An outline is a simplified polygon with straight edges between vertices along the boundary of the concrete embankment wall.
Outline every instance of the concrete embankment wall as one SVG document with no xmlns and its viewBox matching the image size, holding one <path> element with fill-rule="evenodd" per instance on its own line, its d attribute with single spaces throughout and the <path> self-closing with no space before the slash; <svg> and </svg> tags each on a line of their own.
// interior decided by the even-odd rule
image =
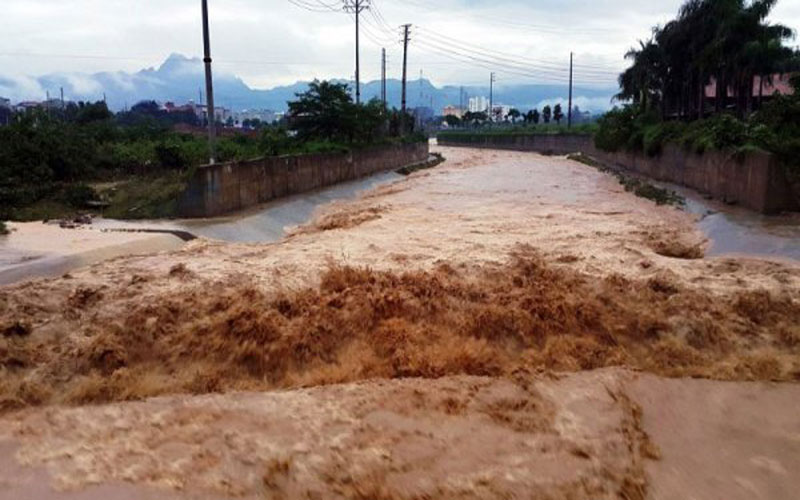
<svg viewBox="0 0 800 500">
<path fill-rule="evenodd" d="M 211 217 L 240 210 L 275 199 L 355 179 L 379 172 L 398 169 L 408 165 L 426 161 L 429 154 L 428 142 L 409 144 L 384 146 L 347 153 L 319 154 L 273 157 L 203 166 L 199 168 L 189 182 L 178 203 L 178 214 L 183 217 Z"/>
<path fill-rule="evenodd" d="M 650 157 L 642 153 L 619 152 L 610 153 L 596 149 L 592 136 L 585 135 L 533 135 L 501 136 L 464 134 L 457 136 L 442 136 L 437 140 L 440 145 L 516 150 L 562 155 L 579 152 L 585 154 L 606 165 L 618 167 L 648 176 L 656 180 L 674 183 L 692 188 L 724 202 L 738 204 L 763 213 L 773 213 L 800 209 L 797 198 L 776 158 L 766 153 L 751 153 L 740 155 L 722 152 L 709 152 L 697 154 L 674 145 L 666 145 L 661 155 Z"/>
</svg>

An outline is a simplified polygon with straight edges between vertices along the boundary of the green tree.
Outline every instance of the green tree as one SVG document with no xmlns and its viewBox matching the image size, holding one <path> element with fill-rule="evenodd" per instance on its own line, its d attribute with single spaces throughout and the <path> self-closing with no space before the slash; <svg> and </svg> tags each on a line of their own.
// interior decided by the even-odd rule
<svg viewBox="0 0 800 500">
<path fill-rule="evenodd" d="M 542 115 L 543 121 L 545 124 L 549 124 L 551 120 L 552 114 L 552 110 L 550 106 L 546 105 L 543 109 Z"/>
<path fill-rule="evenodd" d="M 560 121 L 563 119 L 564 115 L 562 111 L 562 109 L 561 104 L 556 104 L 553 110 L 553 118 L 560 126 Z"/>
<path fill-rule="evenodd" d="M 488 120 L 488 116 L 486 112 L 466 112 L 462 120 L 466 123 L 476 126 L 484 124 Z"/>
<path fill-rule="evenodd" d="M 458 117 L 454 115 L 448 115 L 444 117 L 445 121 L 449 127 L 457 127 L 461 125 L 461 119 Z"/>
<path fill-rule="evenodd" d="M 297 100 L 288 103 L 291 128 L 297 132 L 297 136 L 301 141 L 316 140 L 327 140 L 331 141 L 342 140 L 351 141 L 355 135 L 356 123 L 356 116 L 355 107 L 346 84 L 342 84 L 315 80 L 309 84 L 309 89 L 305 92 L 296 94 Z"/>
<path fill-rule="evenodd" d="M 508 115 L 512 122 L 512 123 L 516 123 L 516 120 L 520 118 L 521 114 L 521 113 L 518 109 L 514 108 L 513 108 L 509 111 Z"/>
<path fill-rule="evenodd" d="M 664 117 L 673 116 L 702 118 L 706 113 L 706 85 L 715 84 L 714 110 L 718 112 L 725 110 L 730 106 L 742 117 L 754 108 L 752 88 L 755 76 L 762 76 L 768 81 L 772 74 L 799 69 L 794 51 L 783 45 L 795 34 L 788 27 L 766 21 L 778 0 L 688 0 L 680 9 L 677 17 L 662 27 L 654 28 L 652 38 L 629 51 L 626 56 L 633 64 L 619 76 L 620 91 L 617 99 L 631 102 L 644 112 L 657 111 Z"/>
</svg>

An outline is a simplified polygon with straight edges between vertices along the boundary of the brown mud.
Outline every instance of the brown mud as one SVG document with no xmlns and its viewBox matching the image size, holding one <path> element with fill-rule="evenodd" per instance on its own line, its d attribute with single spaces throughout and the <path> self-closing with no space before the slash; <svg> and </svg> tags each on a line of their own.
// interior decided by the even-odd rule
<svg viewBox="0 0 800 500">
<path fill-rule="evenodd" d="M 800 380 L 800 304 L 790 292 L 747 291 L 711 296 L 683 286 L 666 273 L 639 282 L 615 275 L 599 278 L 548 265 L 531 247 L 519 247 L 508 264 L 460 271 L 443 264 L 433 270 L 397 273 L 334 265 L 323 274 L 319 287 L 268 293 L 244 279 L 219 282 L 165 296 L 157 303 L 138 303 L 136 295 L 125 299 L 123 290 L 77 287 L 57 309 L 37 311 L 35 301 L 20 300 L 0 315 L 0 365 L 5 373 L 0 386 L 0 408 L 11 409 L 40 404 L 82 404 L 136 399 L 163 394 L 304 387 L 377 378 L 422 377 L 434 378 L 455 375 L 508 376 L 520 370 L 576 371 L 619 365 L 666 376 L 689 376 L 728 380 Z M 44 314 L 67 335 L 59 335 L 45 324 L 41 329 L 30 326 Z M 170 270 L 172 279 L 197 281 L 183 265 Z M 121 315 L 104 306 L 108 302 L 126 301 Z"/>
<path fill-rule="evenodd" d="M 721 419 L 702 419 L 704 408 L 717 407 L 719 416 L 768 401 L 771 414 L 761 419 L 740 419 L 741 449 L 759 448 L 767 439 L 756 431 L 795 413 L 800 365 L 800 267 L 793 263 L 739 258 L 703 258 L 704 242 L 685 213 L 629 195 L 607 175 L 567 160 L 520 153 L 446 150 L 447 162 L 347 203 L 336 204 L 277 245 L 248 245 L 196 240 L 177 253 L 116 259 L 56 278 L 0 288 L 0 429 L 0 446 L 19 446 L 14 463 L 46 468 L 56 487 L 93 500 L 89 486 L 121 482 L 154 486 L 182 498 L 196 485 L 202 498 L 616 498 L 641 499 L 673 487 L 665 498 L 690 497 L 689 483 L 714 491 L 737 491 L 701 478 L 724 476 L 725 468 L 680 481 L 652 464 L 680 464 L 680 417 L 654 429 L 652 412 L 671 407 L 654 386 L 675 395 L 696 376 L 711 384 L 681 403 L 683 418 L 697 418 L 695 433 L 713 432 L 703 451 L 710 471 L 716 463 L 711 450 L 731 440 Z M 718 461 L 738 473 L 756 498 L 783 498 L 797 486 L 788 476 L 763 476 L 791 469 L 799 430 L 785 423 L 773 428 L 782 445 L 740 463 L 727 455 Z M 767 401 L 769 388 L 745 389 L 744 381 L 779 381 L 780 396 Z M 723 405 L 704 396 L 724 385 L 732 398 Z M 632 391 L 627 381 L 637 373 L 647 373 Z M 6 491 L 31 491 L 28 483 Z"/>
</svg>

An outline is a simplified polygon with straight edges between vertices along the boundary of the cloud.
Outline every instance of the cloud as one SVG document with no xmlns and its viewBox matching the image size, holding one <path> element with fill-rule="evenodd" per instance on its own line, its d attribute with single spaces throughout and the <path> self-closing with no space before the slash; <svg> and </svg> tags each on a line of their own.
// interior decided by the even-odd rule
<svg viewBox="0 0 800 500">
<path fill-rule="evenodd" d="M 476 85 L 486 83 L 490 71 L 497 71 L 500 83 L 548 83 L 564 81 L 570 52 L 575 52 L 576 65 L 584 65 L 584 84 L 614 84 L 616 73 L 626 65 L 621 55 L 640 38 L 648 38 L 652 26 L 664 23 L 674 16 L 683 0 L 650 0 L 644 3 L 618 0 L 446 0 L 373 0 L 373 9 L 363 14 L 361 45 L 361 75 L 364 80 L 380 78 L 380 48 L 387 49 L 389 77 L 400 78 L 402 55 L 398 25 L 412 22 L 412 41 L 409 51 L 409 74 L 416 77 L 421 71 L 436 84 Z M 202 53 L 200 10 L 197 0 L 3 0 L 2 21 L 4 40 L 0 56 L 0 75 L 82 74 L 122 71 L 132 72 L 158 64 L 174 52 L 200 57 Z M 311 12 L 284 0 L 230 0 L 211 2 L 211 32 L 215 74 L 237 74 L 252 86 L 267 88 L 315 78 L 351 78 L 354 72 L 354 31 L 352 18 L 341 12 Z M 772 19 L 800 29 L 800 8 L 795 1 L 780 0 Z M 526 62 L 514 70 L 505 65 L 488 64 L 463 55 L 478 48 L 490 60 L 499 55 Z"/>
</svg>

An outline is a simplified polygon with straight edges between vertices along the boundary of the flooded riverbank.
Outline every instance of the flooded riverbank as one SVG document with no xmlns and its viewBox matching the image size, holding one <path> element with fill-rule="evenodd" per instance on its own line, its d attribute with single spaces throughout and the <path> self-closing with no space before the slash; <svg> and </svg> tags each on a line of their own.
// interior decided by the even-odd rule
<svg viewBox="0 0 800 500">
<path fill-rule="evenodd" d="M 710 239 L 710 244 L 706 252 L 706 256 L 739 255 L 800 260 L 800 213 L 791 213 L 776 215 L 764 215 L 741 207 L 733 206 L 705 198 L 699 193 L 690 189 L 677 186 L 668 186 L 686 199 L 685 209 L 698 217 L 697 227 Z"/>
<path fill-rule="evenodd" d="M 386 172 L 305 194 L 284 198 L 232 216 L 208 219 L 126 221 L 98 218 L 90 225 L 85 225 L 77 229 L 64 229 L 52 224 L 33 223 L 11 224 L 12 234 L 0 238 L 0 285 L 5 285 L 31 278 L 57 276 L 77 268 L 120 256 L 152 253 L 181 248 L 190 235 L 216 240 L 245 243 L 269 243 L 279 241 L 291 228 L 308 223 L 318 208 L 334 201 L 350 199 L 367 190 L 402 179 L 402 175 L 392 172 Z"/>
<path fill-rule="evenodd" d="M 307 223 L 318 208 L 334 201 L 354 198 L 361 192 L 402 179 L 403 176 L 394 172 L 385 172 L 354 181 L 343 183 L 316 191 L 293 196 L 274 201 L 244 212 L 237 213 L 230 216 L 207 219 L 190 219 L 143 221 L 124 221 L 109 219 L 97 219 L 95 226 L 105 230 L 141 228 L 176 230 L 185 231 L 199 237 L 239 243 L 269 243 L 278 241 L 286 235 L 289 229 Z"/>
</svg>

